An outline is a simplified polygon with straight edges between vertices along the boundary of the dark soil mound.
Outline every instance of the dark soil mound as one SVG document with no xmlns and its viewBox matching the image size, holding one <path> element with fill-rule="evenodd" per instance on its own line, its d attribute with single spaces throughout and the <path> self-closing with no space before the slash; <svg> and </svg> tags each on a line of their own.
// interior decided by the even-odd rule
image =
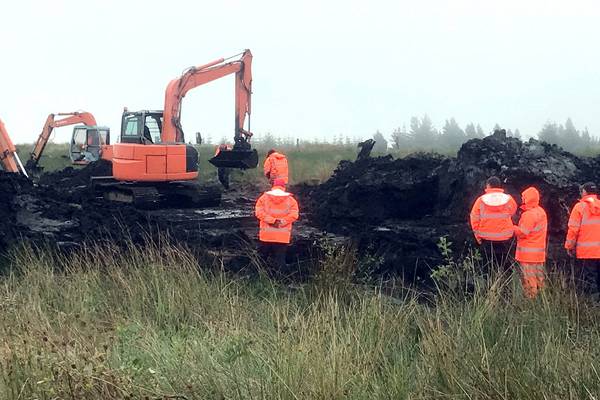
<svg viewBox="0 0 600 400">
<path fill-rule="evenodd" d="M 493 134 L 485 139 L 474 139 L 464 144 L 455 158 L 419 154 L 396 160 L 386 157 L 341 163 L 330 180 L 319 187 L 301 189 L 302 197 L 307 198 L 312 222 L 325 229 L 353 236 L 361 249 L 381 257 L 382 272 L 390 270 L 395 272 L 415 270 L 417 275 L 426 275 L 429 268 L 443 262 L 436 245 L 441 236 L 448 235 L 456 254 L 462 253 L 473 244 L 468 222 L 469 211 L 474 201 L 483 191 L 485 179 L 495 174 L 505 182 L 507 191 L 520 203 L 520 193 L 529 186 L 536 186 L 541 193 L 542 203 L 548 214 L 551 246 L 550 251 L 554 261 L 561 261 L 566 257 L 561 248 L 565 235 L 569 211 L 578 198 L 578 186 L 587 181 L 596 181 L 600 158 L 579 158 L 559 148 L 533 139 L 524 143 L 517 139 Z"/>
<path fill-rule="evenodd" d="M 450 161 L 442 156 L 431 154 L 417 154 L 406 158 L 393 160 L 391 156 L 365 159 L 354 162 L 342 161 L 330 180 L 316 188 L 309 197 L 316 219 L 324 228 L 339 231 L 350 232 L 364 225 L 376 225 L 382 222 L 396 219 L 411 220 L 435 213 L 438 194 L 439 169 Z"/>
</svg>

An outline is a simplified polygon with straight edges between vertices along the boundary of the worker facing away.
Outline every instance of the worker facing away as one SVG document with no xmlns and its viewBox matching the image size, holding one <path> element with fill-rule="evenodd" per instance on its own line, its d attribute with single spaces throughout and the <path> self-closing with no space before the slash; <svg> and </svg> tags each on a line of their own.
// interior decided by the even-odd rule
<svg viewBox="0 0 600 400">
<path fill-rule="evenodd" d="M 543 288 L 546 274 L 545 265 L 546 258 L 547 218 L 545 210 L 539 205 L 540 201 L 540 195 L 537 189 L 533 187 L 528 187 L 522 194 L 522 203 L 521 208 L 523 212 L 520 217 L 518 225 L 514 225 L 514 233 L 517 239 L 517 245 L 515 255 L 515 259 L 519 264 L 522 283 L 524 291 L 526 297 L 531 298 L 536 297 L 540 290 Z"/>
<path fill-rule="evenodd" d="M 230 185 L 230 178 L 231 168 L 217 167 L 218 179 L 225 189 L 229 189 Z M 223 151 L 228 151 L 232 150 L 232 146 L 227 143 L 220 143 L 216 148 L 215 152 L 214 157 L 216 157 Z"/>
<path fill-rule="evenodd" d="M 291 194 L 285 191 L 285 182 L 281 179 L 276 179 L 271 190 L 261 195 L 257 201 L 255 209 L 255 215 L 260 222 L 259 231 L 260 250 L 261 254 L 265 260 L 271 259 L 274 267 L 281 271 L 285 266 L 285 260 L 287 248 L 291 241 L 292 224 L 298 219 L 299 213 L 298 203 Z"/>
<path fill-rule="evenodd" d="M 565 242 L 565 247 L 570 256 L 575 256 L 578 262 L 576 274 L 578 282 L 583 290 L 588 293 L 596 291 L 600 293 L 600 199 L 597 198 L 598 190 L 596 184 L 590 182 L 583 184 L 580 190 L 581 198 L 577 204 L 572 209 L 568 223 L 568 230 Z"/>
<path fill-rule="evenodd" d="M 275 180 L 280 179 L 284 181 L 284 186 L 288 184 L 288 161 L 285 155 L 273 149 L 270 149 L 267 154 L 264 164 L 264 174 L 267 178 L 271 185 L 274 185 Z"/>
<path fill-rule="evenodd" d="M 492 175 L 486 182 L 485 193 L 476 200 L 472 208 L 470 215 L 470 221 L 474 236 L 478 244 L 482 245 L 484 253 L 490 262 L 495 262 L 503 266 L 507 260 L 513 234 L 513 225 L 512 218 L 516 211 L 517 207 L 516 203 L 511 195 L 504 193 L 500 179 Z"/>
</svg>

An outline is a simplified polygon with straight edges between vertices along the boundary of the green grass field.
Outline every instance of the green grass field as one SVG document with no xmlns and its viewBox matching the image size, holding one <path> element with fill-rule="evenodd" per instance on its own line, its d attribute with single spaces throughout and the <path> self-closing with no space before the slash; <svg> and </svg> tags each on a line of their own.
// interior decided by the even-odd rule
<svg viewBox="0 0 600 400">
<path fill-rule="evenodd" d="M 464 269 L 456 282 L 476 281 L 474 293 L 465 297 L 462 290 L 441 286 L 427 302 L 418 294 L 398 287 L 352 284 L 343 272 L 357 267 L 352 257 L 332 256 L 322 261 L 320 274 L 309 284 L 292 288 L 266 278 L 233 277 L 214 268 L 198 269 L 195 260 L 183 249 L 154 246 L 122 252 L 112 248 L 86 249 L 60 259 L 45 253 L 35 256 L 26 248 L 15 253 L 11 271 L 0 278 L 0 399 L 478 399 L 597 399 L 600 391 L 600 307 L 575 295 L 558 277 L 536 301 L 525 301 L 510 279 L 498 276 L 483 278 L 471 267 Z"/>
<path fill-rule="evenodd" d="M 319 183 L 327 180 L 342 159 L 356 159 L 357 150 L 351 146 L 321 144 L 319 145 L 304 145 L 299 148 L 295 147 L 283 148 L 282 150 L 288 157 L 290 168 L 290 179 L 292 183 L 309 182 Z M 46 148 L 39 163 L 47 173 L 71 166 L 68 150 L 68 144 L 57 144 L 49 143 Z M 209 145 L 197 146 L 199 153 L 199 179 L 203 181 L 216 181 L 217 170 L 208 161 L 214 154 L 215 146 Z M 250 182 L 262 179 L 262 165 L 268 149 L 259 147 L 259 164 L 258 168 L 245 171 L 234 171 L 232 175 L 232 181 Z M 25 165 L 32 145 L 16 145 L 19 155 Z"/>
</svg>

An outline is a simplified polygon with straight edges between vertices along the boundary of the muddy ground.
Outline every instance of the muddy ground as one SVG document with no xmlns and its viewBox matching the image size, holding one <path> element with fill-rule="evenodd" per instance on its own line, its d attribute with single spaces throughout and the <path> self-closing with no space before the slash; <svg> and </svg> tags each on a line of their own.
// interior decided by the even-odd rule
<svg viewBox="0 0 600 400">
<path fill-rule="evenodd" d="M 579 158 L 556 147 L 533 140 L 524 143 L 517 139 L 497 135 L 468 141 L 453 158 L 430 154 L 417 154 L 401 159 L 383 157 L 354 161 L 342 161 L 331 178 L 319 186 L 298 185 L 289 189 L 298 197 L 302 211 L 300 221 L 294 226 L 294 240 L 287 261 L 307 271 L 314 267 L 313 261 L 320 253 L 322 247 L 344 244 L 356 249 L 362 258 L 364 273 L 378 276 L 390 274 L 405 276 L 408 280 L 427 279 L 430 269 L 443 262 L 437 244 L 442 236 L 449 237 L 456 258 L 467 253 L 474 245 L 468 224 L 470 206 L 483 189 L 483 182 L 489 175 L 497 175 L 505 181 L 507 190 L 519 201 L 521 191 L 533 184 L 540 190 L 549 218 L 551 258 L 560 265 L 567 258 L 562 248 L 569 211 L 578 198 L 578 186 L 587 181 L 596 181 L 600 158 Z M 95 196 L 89 188 L 89 177 L 107 174 L 106 165 L 96 164 L 80 170 L 70 169 L 43 176 L 37 185 L 15 176 L 0 175 L 0 217 L 6 224 L 0 233 L 0 248 L 4 249 L 21 240 L 43 243 L 68 251 L 86 242 L 93 243 L 108 240 L 121 243 L 130 239 L 139 245 L 155 234 L 168 234 L 170 240 L 236 270 L 253 267 L 252 249 L 256 247 L 257 223 L 253 216 L 254 201 L 265 187 L 246 185 L 223 192 L 222 206 L 203 209 L 177 209 L 141 210 L 128 206 L 109 203 Z"/>
</svg>

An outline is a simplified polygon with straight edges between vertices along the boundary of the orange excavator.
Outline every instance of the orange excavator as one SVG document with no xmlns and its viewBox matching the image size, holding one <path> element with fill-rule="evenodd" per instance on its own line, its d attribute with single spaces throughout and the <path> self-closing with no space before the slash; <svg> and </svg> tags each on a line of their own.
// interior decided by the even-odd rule
<svg viewBox="0 0 600 400">
<path fill-rule="evenodd" d="M 251 69 L 252 55 L 249 49 L 242 53 L 227 59 L 222 58 L 201 66 L 188 68 L 179 78 L 173 80 L 167 85 L 163 110 L 124 111 L 122 118 L 120 142 L 110 146 L 112 151 L 103 151 L 102 158 L 112 162 L 112 177 L 94 177 L 94 185 L 101 189 L 107 199 L 140 204 L 157 203 L 161 198 L 182 195 L 176 202 L 190 200 L 192 204 L 206 205 L 207 197 L 215 196 L 214 190 L 208 195 L 200 189 L 197 182 L 198 172 L 198 153 L 194 147 L 186 144 L 180 120 L 182 99 L 192 89 L 231 74 L 235 74 L 235 120 L 234 145 L 230 150 L 222 151 L 209 161 L 217 167 L 242 169 L 255 168 L 258 163 L 257 151 L 252 149 L 249 141 L 252 135 L 249 128 L 251 108 L 251 90 L 252 78 Z M 248 129 L 243 128 L 248 115 Z M 242 56 L 237 59 L 229 61 L 238 56 Z"/>
<path fill-rule="evenodd" d="M 27 173 L 16 151 L 16 149 L 10 137 L 2 120 L 0 120 L 0 170 L 11 173 L 21 173 L 27 177 Z"/>
<path fill-rule="evenodd" d="M 100 158 L 101 149 L 103 145 L 108 145 L 110 141 L 110 128 L 98 126 L 94 116 L 88 112 L 71 112 L 65 113 L 49 114 L 26 164 L 26 169 L 32 173 L 41 171 L 38 163 L 54 129 L 71 125 L 83 124 L 74 128 L 70 145 L 70 154 L 72 163 L 76 165 L 85 165 Z M 57 116 L 64 118 L 56 119 Z"/>
</svg>

